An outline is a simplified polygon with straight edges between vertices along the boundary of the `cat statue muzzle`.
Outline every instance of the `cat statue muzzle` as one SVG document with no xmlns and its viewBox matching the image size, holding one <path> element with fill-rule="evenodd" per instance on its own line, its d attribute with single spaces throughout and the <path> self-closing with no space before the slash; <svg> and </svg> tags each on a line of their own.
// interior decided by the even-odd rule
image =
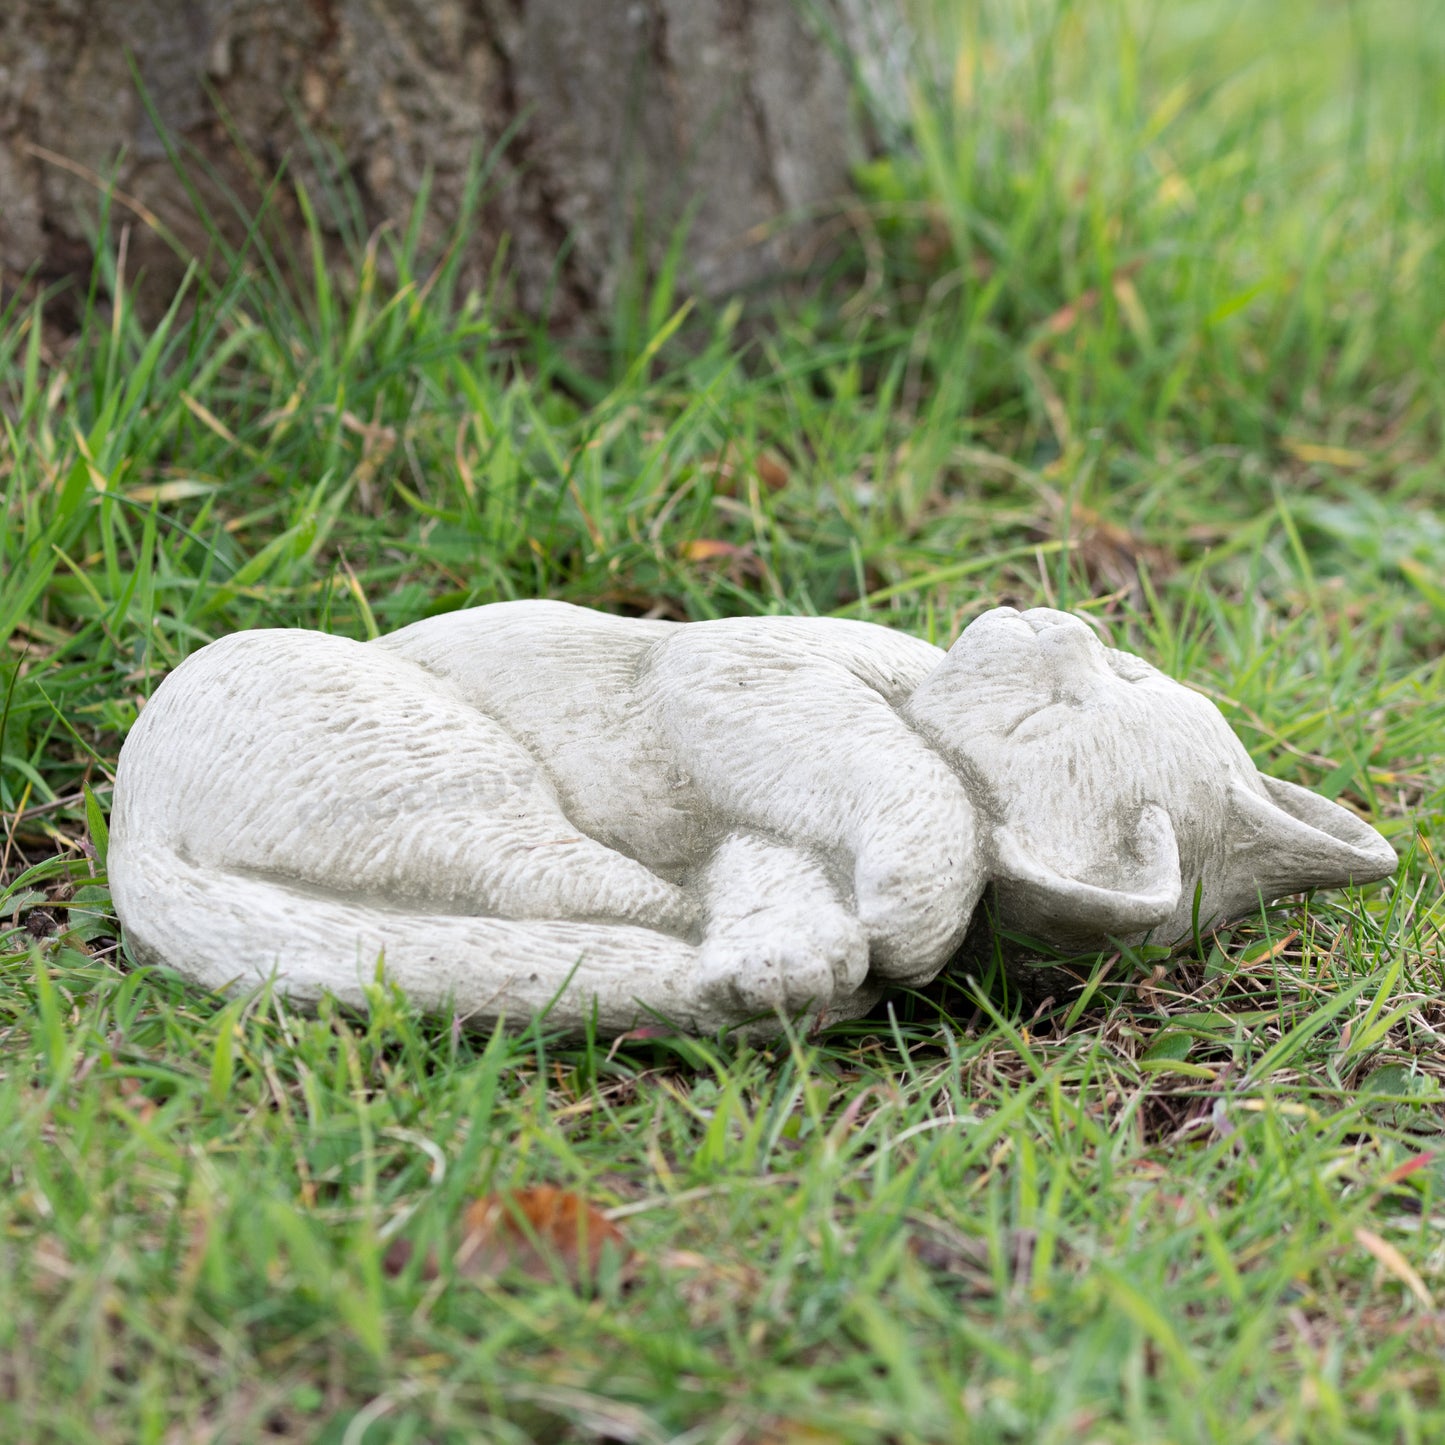
<svg viewBox="0 0 1445 1445">
<path fill-rule="evenodd" d="M 1143 943 L 1171 945 L 1303 888 L 1366 883 L 1392 874 L 1397 860 L 1387 840 L 1343 806 L 1259 773 L 1215 705 L 1134 656 L 1104 647 L 1085 622 L 1061 611 L 997 609 L 977 618 L 947 652 L 879 625 L 778 616 L 684 624 L 614 617 L 561 603 L 501 603 L 435 617 L 366 644 L 300 629 L 236 633 L 199 650 L 161 683 L 125 742 L 116 779 L 109 858 L 110 886 L 134 956 L 222 990 L 273 980 L 290 997 L 361 1005 L 383 976 L 419 1007 L 481 1023 L 547 1014 L 554 1025 L 615 1033 L 658 1018 L 699 1033 L 785 1013 L 840 1019 L 864 1013 L 887 986 L 931 980 L 957 951 L 987 887 L 1000 927 L 1070 952 Z"/>
</svg>

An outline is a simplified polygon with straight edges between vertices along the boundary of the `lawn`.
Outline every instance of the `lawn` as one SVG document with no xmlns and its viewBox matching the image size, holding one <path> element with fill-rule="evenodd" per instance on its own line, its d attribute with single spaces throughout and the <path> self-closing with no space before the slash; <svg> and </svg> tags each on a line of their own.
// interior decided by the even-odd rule
<svg viewBox="0 0 1445 1445">
<path fill-rule="evenodd" d="M 1445 1438 L 1445 901 L 1445 508 L 1445 7 L 1431 0 L 1391 4 L 933 3 L 897 146 L 867 166 L 834 259 L 771 295 L 687 310 L 665 281 L 626 289 L 593 346 L 553 341 L 406 224 L 351 241 L 349 266 L 320 270 L 262 244 L 203 259 L 167 316 L 133 305 L 123 206 L 96 195 L 98 254 L 90 293 L 17 294 L 0 317 L 3 908 L 0 943 L 0 1439 L 19 1442 L 530 1441 L 1423 1442 Z M 1404 861 L 1393 883 L 1287 899 L 1174 959 L 1113 955 L 1062 962 L 1028 986 L 965 968 L 859 1023 L 766 1047 L 726 1038 L 559 1039 L 544 1026 L 488 1036 L 421 1020 L 381 989 L 368 1016 L 292 1010 L 270 992 L 227 1000 L 128 964 L 104 883 L 104 820 L 117 751 L 145 696 L 189 652 L 232 629 L 295 624 L 362 637 L 461 605 L 539 595 L 683 619 L 782 611 L 861 617 L 942 641 L 996 602 L 1075 608 L 1220 704 L 1261 767 L 1340 799 L 1390 836 Z M 568 1191 L 621 1231 L 595 1268 L 564 1248 L 501 1270 L 453 1263 L 473 1200 L 543 1186 Z M 344 198 L 313 197 L 320 225 L 348 228 Z"/>
</svg>

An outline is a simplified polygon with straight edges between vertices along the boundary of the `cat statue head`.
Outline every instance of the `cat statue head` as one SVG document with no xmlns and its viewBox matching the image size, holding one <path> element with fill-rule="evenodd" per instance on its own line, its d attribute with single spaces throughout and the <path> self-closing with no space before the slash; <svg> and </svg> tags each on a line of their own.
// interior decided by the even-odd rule
<svg viewBox="0 0 1445 1445">
<path fill-rule="evenodd" d="M 999 924 L 1065 950 L 1080 951 L 1116 942 L 1172 945 L 1192 936 L 1198 895 L 1198 925 L 1205 928 L 1257 912 L 1262 902 L 1310 887 L 1368 883 L 1393 873 L 1397 856 L 1382 835 L 1345 808 L 1296 785 L 1263 776 L 1214 704 L 1133 655 L 1106 647 L 1084 621 L 1059 610 L 998 608 L 968 625 L 937 670 L 915 690 L 905 714 L 962 777 L 977 807 Z"/>
</svg>

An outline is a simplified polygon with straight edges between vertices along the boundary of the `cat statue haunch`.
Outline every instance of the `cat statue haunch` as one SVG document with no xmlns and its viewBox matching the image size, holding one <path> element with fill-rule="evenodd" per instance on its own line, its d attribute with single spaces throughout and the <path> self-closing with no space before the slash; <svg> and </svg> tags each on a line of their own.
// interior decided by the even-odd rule
<svg viewBox="0 0 1445 1445">
<path fill-rule="evenodd" d="M 1394 871 L 1396 855 L 1379 833 L 1338 804 L 1259 773 L 1215 706 L 1134 656 L 1105 648 L 1085 623 L 1063 611 L 995 609 L 974 620 L 948 652 L 875 624 L 782 616 L 685 624 L 624 619 L 557 602 L 494 604 L 432 618 L 366 644 L 300 629 L 242 632 L 202 648 L 161 684 L 124 744 L 116 780 L 108 867 L 115 903 L 135 955 L 217 989 L 274 980 L 291 997 L 363 1004 L 379 968 L 420 1007 L 478 1021 L 526 1018 L 549 1007 L 551 1023 L 614 1033 L 659 1016 L 697 1032 L 784 1012 L 843 1018 L 863 1013 L 887 986 L 931 980 L 957 951 L 987 885 L 1002 926 L 1069 950 L 1191 938 L 1196 894 L 1201 927 L 1251 913 L 1265 900 L 1312 886 L 1370 882 Z"/>
</svg>

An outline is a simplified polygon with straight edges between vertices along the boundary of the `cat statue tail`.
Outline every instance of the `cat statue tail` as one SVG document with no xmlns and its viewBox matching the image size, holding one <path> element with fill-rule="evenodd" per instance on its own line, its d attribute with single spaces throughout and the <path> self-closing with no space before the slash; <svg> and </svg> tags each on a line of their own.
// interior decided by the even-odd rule
<svg viewBox="0 0 1445 1445">
<path fill-rule="evenodd" d="M 350 1007 L 366 1008 L 369 991 L 380 981 L 400 987 L 413 1004 L 430 1013 L 449 1013 L 482 1024 L 504 1017 L 515 1023 L 545 1013 L 549 1024 L 580 1031 L 591 1022 L 606 1034 L 665 1019 L 689 1031 L 707 1032 L 726 1022 L 698 993 L 698 948 L 677 937 L 636 925 L 396 911 L 264 876 L 199 867 L 164 846 L 130 843 L 121 817 L 110 838 L 109 881 L 133 957 L 142 965 L 171 963 L 191 981 L 219 991 L 242 992 L 273 981 L 288 998 L 312 1003 L 328 992 Z M 638 978 L 646 978 L 648 1008 L 633 998 Z"/>
<path fill-rule="evenodd" d="M 663 919 L 677 889 L 572 828 L 532 757 L 498 725 L 416 664 L 367 644 L 304 630 L 261 629 L 229 635 L 193 653 L 161 682 L 127 737 L 116 772 L 108 864 L 114 902 L 134 957 L 218 990 L 249 989 L 273 979 L 279 992 L 306 1002 L 328 993 L 359 1007 L 379 978 L 401 987 L 418 1008 L 483 1020 L 538 1015 L 581 1029 L 596 1011 L 598 1027 L 616 1033 L 650 1017 L 635 994 L 687 1027 L 710 1027 L 706 1000 L 698 998 L 698 951 L 679 930 L 646 916 L 649 905 Z"/>
</svg>

